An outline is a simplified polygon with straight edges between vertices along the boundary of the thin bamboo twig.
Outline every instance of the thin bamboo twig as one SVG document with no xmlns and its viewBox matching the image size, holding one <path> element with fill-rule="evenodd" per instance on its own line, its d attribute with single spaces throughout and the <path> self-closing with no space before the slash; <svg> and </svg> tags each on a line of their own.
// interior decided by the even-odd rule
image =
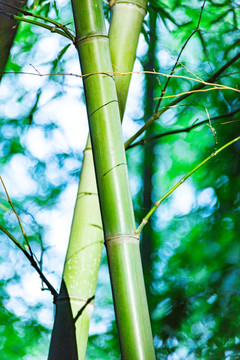
<svg viewBox="0 0 240 360">
<path fill-rule="evenodd" d="M 73 42 L 75 41 L 75 37 L 72 35 L 70 31 L 74 31 L 68 28 L 62 24 L 50 18 L 45 17 L 40 15 L 29 12 L 11 4 L 6 3 L 2 1 L 0 1 L 0 5 L 2 4 L 6 6 L 16 10 L 26 16 L 29 16 L 37 18 L 50 23 L 54 25 L 58 28 L 63 30 Z"/>
<path fill-rule="evenodd" d="M 25 240 L 31 256 L 34 256 L 30 245 L 28 240 L 27 237 L 26 233 L 23 228 L 21 221 L 17 212 L 15 209 L 15 208 L 8 193 L 7 189 L 1 176 L 0 175 L 0 179 L 2 184 L 7 197 L 9 203 L 13 211 L 17 218 L 22 234 Z"/>
<path fill-rule="evenodd" d="M 201 92 L 206 92 L 214 90 L 230 90 L 230 89 L 237 92 L 240 92 L 240 90 L 234 88 L 230 88 L 224 85 L 220 87 L 219 86 L 215 86 L 215 84 L 211 85 L 213 86 L 212 88 L 204 89 L 202 89 L 192 90 L 180 93 L 166 96 L 162 97 L 162 99 L 172 98 L 176 98 L 183 95 L 196 93 Z M 159 98 L 155 98 L 154 100 L 158 99 Z M 205 84 L 205 86 L 207 85 L 209 84 Z"/>
<path fill-rule="evenodd" d="M 203 11 L 206 1 L 207 0 L 204 0 L 203 4 L 201 7 L 200 15 L 198 21 L 197 26 L 195 29 L 187 39 L 181 49 L 179 53 L 175 63 L 171 71 L 170 75 L 173 75 L 174 72 L 181 56 L 183 51 L 190 40 L 197 31 L 199 31 L 199 28 L 202 16 Z M 163 89 L 161 92 L 161 95 L 157 104 L 155 111 L 155 113 L 158 112 L 161 102 L 164 97 L 163 95 L 165 94 L 166 90 L 167 87 L 171 77 L 170 76 L 167 80 Z"/>
<path fill-rule="evenodd" d="M 189 132 L 195 128 L 199 127 L 204 124 L 209 122 L 209 118 L 196 123 L 195 123 L 187 127 L 180 129 L 172 130 L 153 136 L 146 138 L 144 138 L 139 141 L 132 144 L 125 148 L 127 150 L 139 145 L 145 145 L 145 144 L 150 142 L 161 138 L 167 136 L 182 133 Z M 239 112 L 240 112 L 240 108 L 239 108 L 235 110 L 235 111 L 216 116 L 211 118 L 211 121 L 214 121 L 219 120 L 226 117 L 230 117 L 234 115 Z M 222 123 L 224 124 L 231 123 L 231 120 L 230 122 Z"/>
<path fill-rule="evenodd" d="M 4 182 L 1 176 L 0 175 L 0 180 L 2 184 L 7 197 L 9 203 L 13 211 L 16 216 L 18 222 L 23 236 L 26 242 L 29 253 L 25 248 L 17 239 L 0 224 L 0 228 L 14 243 L 24 254 L 27 257 L 31 264 L 33 266 L 40 276 L 41 280 L 45 283 L 47 287 L 55 298 L 57 296 L 57 292 L 56 291 L 50 283 L 45 276 L 42 271 L 42 264 L 38 262 L 38 261 L 30 246 L 26 233 L 23 228 L 20 218 L 11 200 Z"/>
<path fill-rule="evenodd" d="M 121 72 L 111 71 L 113 72 L 97 72 L 85 74 L 79 75 L 81 74 L 67 73 L 63 72 L 51 73 L 40 73 L 36 68 L 37 74 L 35 73 L 19 71 L 7 71 L 3 73 L 6 74 L 20 74 L 24 75 L 45 76 L 71 76 L 79 78 L 83 78 L 88 77 L 92 75 L 103 75 L 115 77 L 121 76 L 125 76 L 139 74 L 160 75 L 169 78 L 173 77 L 176 78 L 193 81 L 204 85 L 205 86 L 210 86 L 218 88 L 221 90 L 224 89 L 232 90 L 240 93 L 240 89 L 231 87 L 225 85 L 211 82 L 204 81 L 203 79 L 199 78 L 195 75 L 195 77 L 193 78 L 188 76 L 180 75 L 171 75 L 159 72 L 146 70 L 141 71 Z M 166 96 L 162 98 L 165 98 L 177 96 L 178 96 L 189 92 L 185 92 L 181 94 Z M 154 100 L 159 99 L 159 97 L 155 98 L 154 99 Z"/>
<path fill-rule="evenodd" d="M 214 152 L 195 167 L 188 173 L 175 185 L 165 194 L 157 201 L 153 207 L 147 214 L 143 219 L 136 231 L 136 234 L 139 236 L 142 230 L 147 223 L 148 223 L 149 219 L 156 210 L 165 199 L 182 184 L 184 183 L 187 178 L 188 178 L 201 167 L 210 160 L 223 150 L 225 149 L 237 141 L 240 140 L 240 136 L 238 136 L 238 137 L 232 140 Z"/>
<path fill-rule="evenodd" d="M 27 258 L 30 262 L 31 264 L 38 273 L 41 279 L 46 285 L 49 290 L 53 296 L 55 301 L 58 295 L 57 291 L 55 289 L 45 276 L 39 267 L 33 256 L 26 251 L 25 249 L 15 237 L 6 229 L 0 224 L 0 230 L 2 230 L 13 242 L 23 253 Z"/>
<path fill-rule="evenodd" d="M 130 138 L 125 142 L 125 148 L 126 148 L 131 144 L 156 120 L 165 112 L 170 108 L 175 105 L 177 104 L 193 93 L 189 93 L 180 96 L 171 102 L 166 106 L 162 109 L 152 115 L 148 121 Z M 225 64 L 207 80 L 207 83 L 213 83 L 219 76 L 222 72 L 223 72 L 236 61 L 240 58 L 240 52 L 239 52 L 230 60 Z M 204 87 L 206 85 L 204 84 L 199 84 L 192 89 L 193 90 L 198 90 Z"/>
<path fill-rule="evenodd" d="M 69 40 L 73 41 L 72 36 L 71 37 L 61 30 L 58 29 L 54 26 L 50 26 L 46 24 L 39 22 L 38 22 L 34 20 L 26 19 L 22 17 L 16 15 L 10 14 L 1 9 L 0 10 L 0 16 L 1 14 L 10 18 L 10 19 L 14 19 L 18 21 L 22 21 L 23 22 L 32 24 L 46 29 L 52 32 L 53 33 L 57 33 L 69 39 Z"/>
</svg>

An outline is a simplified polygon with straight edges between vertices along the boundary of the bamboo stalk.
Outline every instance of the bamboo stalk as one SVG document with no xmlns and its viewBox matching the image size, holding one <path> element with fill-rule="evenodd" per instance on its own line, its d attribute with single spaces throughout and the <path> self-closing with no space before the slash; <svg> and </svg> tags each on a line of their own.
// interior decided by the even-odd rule
<svg viewBox="0 0 240 360">
<path fill-rule="evenodd" d="M 94 158 L 102 216 L 113 290 L 116 315 L 120 339 L 120 345 L 123 359 L 151 359 L 155 358 L 143 279 L 138 240 L 134 235 L 135 223 L 129 186 L 124 147 L 121 131 L 120 117 L 114 81 L 111 76 L 95 73 L 112 71 L 108 42 L 106 35 L 101 1 L 80 1 L 72 0 L 77 35 L 76 40 L 76 45 L 79 52 L 81 65 L 83 74 L 94 74 L 84 78 L 84 85 L 88 111 L 91 136 L 93 146 Z"/>
<path fill-rule="evenodd" d="M 85 151 L 82 170 L 74 212 L 69 243 L 64 266 L 62 282 L 59 296 L 56 302 L 56 312 L 49 353 L 49 359 L 54 359 L 63 360 L 67 359 L 66 355 L 67 353 L 70 359 L 85 359 L 89 328 L 89 324 L 93 309 L 93 303 L 95 292 L 102 251 L 103 239 L 102 225 L 98 200 L 93 160 L 91 149 L 87 144 Z"/>
<path fill-rule="evenodd" d="M 102 251 L 103 236 L 98 198 L 96 195 L 97 192 L 90 140 L 88 138 L 83 164 L 77 198 L 74 213 L 69 243 L 63 274 L 63 282 L 60 293 L 60 298 L 65 297 L 66 289 L 69 295 L 64 301 L 57 302 L 57 310 L 51 342 L 50 356 L 49 359 L 66 359 L 64 354 L 72 349 L 70 354 L 73 358 L 84 359 L 86 350 L 88 334 L 89 324 L 92 312 L 93 303 L 93 297 L 95 293 L 98 270 Z M 112 49 L 111 54 L 114 67 L 123 71 L 131 72 L 133 67 L 138 40 L 144 15 L 145 15 L 144 6 L 146 7 L 146 0 L 138 0 L 139 4 L 128 2 L 116 2 L 112 8 L 112 15 L 109 36 Z M 115 78 L 119 99 L 121 96 L 121 114 L 123 114 L 130 80 L 130 76 L 124 77 L 124 81 L 119 81 L 121 77 L 119 76 Z M 81 315 L 75 323 L 75 334 L 72 330 L 71 321 L 67 320 L 76 317 L 78 309 L 80 306 L 85 307 Z M 87 267 L 84 261 L 87 257 L 87 247 L 91 252 L 91 261 L 89 261 Z M 125 26 L 119 30 L 118 26 L 122 23 L 123 17 Z M 76 298 L 83 299 L 83 302 L 76 305 Z M 75 287 L 70 286 L 74 281 L 79 284 Z M 79 264 L 72 270 L 72 263 Z M 84 286 L 84 280 L 89 286 Z M 73 342 L 71 337 L 76 338 Z M 92 299 L 89 303 L 88 299 Z"/>
<path fill-rule="evenodd" d="M 113 72 L 128 73 L 132 71 L 136 56 L 136 53 L 139 35 L 140 34 L 143 20 L 146 13 L 146 9 L 147 1 L 145 0 L 130 1 L 118 0 L 112 5 L 112 15 L 111 24 L 109 32 L 109 40 L 110 50 L 113 67 Z M 121 76 L 116 76 L 115 79 L 121 117 L 122 119 L 124 111 L 128 93 L 131 78 L 131 74 L 127 75 Z"/>
</svg>

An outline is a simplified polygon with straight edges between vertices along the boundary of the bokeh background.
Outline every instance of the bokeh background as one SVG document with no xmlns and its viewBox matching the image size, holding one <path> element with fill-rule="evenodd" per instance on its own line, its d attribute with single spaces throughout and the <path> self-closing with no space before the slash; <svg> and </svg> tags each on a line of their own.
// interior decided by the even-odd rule
<svg viewBox="0 0 240 360">
<path fill-rule="evenodd" d="M 197 359 L 238 359 L 240 355 L 240 174 L 240 142 L 236 142 L 209 162 L 183 184 L 160 206 L 144 229 L 141 244 L 142 257 L 157 358 L 166 360 Z M 80 72 L 76 50 L 67 39 L 38 27 L 21 23 L 13 43 L 5 72 L 0 83 L 0 174 L 17 211 L 36 257 L 42 260 L 43 271 L 55 288 L 59 289 L 83 155 L 88 129 L 83 90 Z M 169 109 L 143 134 L 145 138 L 184 128 L 204 120 L 210 120 L 188 132 L 166 135 L 127 150 L 131 187 L 136 217 L 138 225 L 154 203 L 189 171 L 218 148 L 240 134 L 240 94 L 232 89 L 224 89 L 192 94 L 176 106 Z M 4 234 L 0 232 L 0 359 L 44 360 L 47 356 L 54 315 L 52 294 L 43 289 L 39 277 L 25 257 Z M 150 0 L 140 39 L 134 71 L 153 71 L 170 74 L 182 46 L 196 28 L 203 1 L 165 0 Z M 208 0 L 203 9 L 200 28 L 189 41 L 177 65 L 175 74 L 206 80 L 226 63 L 239 53 L 239 0 L 222 0 L 214 2 Z M 86 359 L 120 359 L 118 342 L 106 256 L 104 251 L 100 271 Z M 166 79 L 163 75 L 133 74 L 123 125 L 124 136 L 126 140 L 136 132 L 153 113 Z M 58 20 L 74 28 L 70 0 L 39 0 L 27 2 L 32 11 Z M 0 186 L 0 223 L 24 244 L 16 217 L 8 203 L 4 189 Z M 239 81 L 239 59 L 222 73 L 216 82 L 238 90 Z M 195 82 L 177 77 L 170 80 L 165 95 L 174 95 L 190 90 Z M 107 2 L 104 2 L 107 27 L 110 20 Z M 173 99 L 167 98 L 162 101 L 161 107 L 165 106 Z"/>
</svg>

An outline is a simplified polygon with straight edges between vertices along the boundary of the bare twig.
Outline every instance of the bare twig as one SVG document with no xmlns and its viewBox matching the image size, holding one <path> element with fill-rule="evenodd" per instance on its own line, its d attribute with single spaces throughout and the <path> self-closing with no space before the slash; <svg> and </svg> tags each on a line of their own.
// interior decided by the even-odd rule
<svg viewBox="0 0 240 360">
<path fill-rule="evenodd" d="M 13 204 L 9 195 L 6 187 L 1 176 L 0 175 L 0 180 L 2 184 L 7 197 L 9 203 L 13 211 L 17 218 L 23 236 L 26 242 L 29 252 L 27 251 L 26 250 L 24 246 L 22 246 L 20 242 L 6 229 L 0 224 L 0 230 L 2 230 L 14 243 L 24 254 L 38 273 L 43 283 L 45 283 L 47 287 L 51 292 L 55 299 L 57 295 L 56 291 L 50 283 L 45 276 L 42 271 L 42 255 L 41 257 L 40 264 L 38 261 L 30 246 L 26 233 L 23 228 L 20 218 Z"/>
<path fill-rule="evenodd" d="M 208 117 L 207 119 L 201 121 L 193 124 L 187 127 L 180 129 L 172 130 L 159 134 L 149 137 L 145 138 L 126 147 L 126 150 L 130 149 L 136 146 L 143 145 L 150 142 L 161 138 L 167 136 L 182 133 L 187 133 L 194 129 L 195 128 L 200 127 L 200 126 L 209 122 L 209 121 Z M 219 120 L 223 118 L 230 117 L 239 112 L 240 112 L 240 108 L 232 112 L 213 117 L 211 118 L 211 122 Z M 224 124 L 230 123 L 233 121 L 228 121 L 230 122 L 221 123 Z"/>
<path fill-rule="evenodd" d="M 125 148 L 128 148 L 130 144 L 131 144 L 155 121 L 164 113 L 170 108 L 179 103 L 186 98 L 192 94 L 192 92 L 188 92 L 187 93 L 180 96 L 171 102 L 166 106 L 162 109 L 152 115 L 149 119 L 131 138 L 125 142 Z M 230 66 L 240 58 L 240 52 L 239 52 L 230 60 L 224 65 L 208 79 L 205 83 L 212 83 Z M 204 83 L 199 83 L 199 84 L 192 88 L 192 91 L 200 90 L 201 89 L 206 86 Z"/>
<path fill-rule="evenodd" d="M 119 73 L 115 72 L 111 73 L 99 72 L 93 74 L 102 74 L 118 76 L 124 75 L 146 73 L 158 75 L 160 74 L 167 77 L 174 77 L 191 80 L 199 83 L 189 91 L 181 94 L 173 95 L 178 97 L 162 109 L 152 115 L 142 128 L 137 131 L 130 139 L 126 141 L 125 146 L 128 149 L 132 143 L 149 127 L 151 126 L 153 122 L 159 118 L 162 114 L 172 107 L 179 103 L 186 98 L 192 94 L 200 90 L 206 86 L 214 86 L 218 89 L 230 89 L 239 92 L 238 89 L 228 87 L 224 85 L 214 83 L 216 79 L 218 79 L 223 72 L 235 62 L 240 58 L 240 52 L 239 52 L 216 72 L 210 77 L 205 81 L 197 77 L 192 78 L 185 76 L 170 75 L 154 72 L 156 71 L 143 71 L 123 73 Z M 38 71 L 38 73 L 22 72 L 23 71 L 17 72 L 10 71 L 8 72 L 3 72 L 3 74 L 19 74 L 37 76 L 47 76 L 51 75 L 62 76 L 72 76 L 81 78 L 84 76 L 78 74 L 70 73 L 65 73 L 43 74 Z M 92 74 L 86 74 L 85 76 L 94 75 Z M 212 89 L 211 88 L 206 90 L 208 91 Z"/>
<path fill-rule="evenodd" d="M 177 65 L 181 56 L 183 51 L 190 40 L 199 29 L 200 24 L 204 7 L 206 2 L 206 0 L 204 0 L 202 5 L 201 8 L 200 14 L 197 25 L 195 29 L 187 39 L 181 49 L 179 53 L 175 63 L 171 71 L 170 75 L 173 75 L 175 71 Z M 161 92 L 161 95 L 157 104 L 155 111 L 156 114 L 161 104 L 161 102 L 164 97 L 165 92 L 171 77 L 169 77 L 166 82 L 164 87 Z"/>
<path fill-rule="evenodd" d="M 29 242 L 27 238 L 27 236 L 24 230 L 18 214 L 16 211 L 14 206 L 9 195 L 5 185 L 1 176 L 0 175 L 0 179 L 2 184 L 7 197 L 9 203 L 13 211 L 17 218 L 22 234 L 26 242 L 28 248 L 31 255 L 32 257 L 33 255 L 33 253 L 30 246 Z"/>
<path fill-rule="evenodd" d="M 46 285 L 49 290 L 53 296 L 54 298 L 54 302 L 58 295 L 57 291 L 55 289 L 52 285 L 47 279 L 39 267 L 33 256 L 27 252 L 23 246 L 17 240 L 11 233 L 9 233 L 7 229 L 5 229 L 0 223 L 0 230 L 2 230 L 13 242 L 23 253 L 27 258 L 30 262 L 31 264 L 38 273 L 41 279 Z"/>
<path fill-rule="evenodd" d="M 178 97 L 183 95 L 190 94 L 197 92 L 215 90 L 231 90 L 240 93 L 240 90 L 236 87 L 237 88 L 230 87 L 225 85 L 212 82 L 205 81 L 194 74 L 194 78 L 188 76 L 180 75 L 171 75 L 158 72 L 154 71 L 143 71 L 121 72 L 97 72 L 80 75 L 79 74 L 59 72 L 57 73 L 42 73 L 38 70 L 31 64 L 30 65 L 37 73 L 18 71 L 20 72 L 11 71 L 3 72 L 3 74 L 15 74 L 30 75 L 43 77 L 48 76 L 71 76 L 79 78 L 83 78 L 88 77 L 91 75 L 105 75 L 114 77 L 118 76 L 122 76 L 136 74 L 148 74 L 161 75 L 168 78 L 172 77 L 187 80 L 193 81 L 201 84 L 205 86 L 210 86 L 210 88 L 203 90 L 199 90 L 196 86 L 191 90 L 181 93 L 160 97 L 165 99 L 167 98 Z M 158 97 L 154 99 L 159 99 Z M 189 70 L 186 71 L 190 72 Z"/>
</svg>

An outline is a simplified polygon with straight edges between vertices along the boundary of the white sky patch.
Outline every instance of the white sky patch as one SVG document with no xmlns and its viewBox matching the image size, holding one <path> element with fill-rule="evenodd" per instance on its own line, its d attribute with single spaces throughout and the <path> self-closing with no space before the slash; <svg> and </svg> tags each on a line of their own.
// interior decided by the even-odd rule
<svg viewBox="0 0 240 360">
<path fill-rule="evenodd" d="M 43 324 L 43 325 L 48 327 L 51 328 L 52 326 L 52 324 L 53 310 L 48 307 L 47 307 L 39 310 L 38 315 L 39 323 Z"/>
<path fill-rule="evenodd" d="M 161 62 L 162 67 L 168 67 L 171 63 L 171 62 L 175 61 L 170 57 L 170 55 L 165 49 L 161 49 L 158 53 L 158 57 L 161 61 Z"/>
<path fill-rule="evenodd" d="M 217 200 L 217 198 L 215 194 L 214 189 L 210 187 L 209 187 L 200 192 L 200 193 L 197 198 L 198 205 L 201 207 L 203 207 L 210 206 L 210 207 L 214 206 Z"/>
<path fill-rule="evenodd" d="M 73 210 L 76 198 L 77 193 L 77 189 L 78 183 L 68 185 L 66 189 L 62 193 L 59 199 L 59 203 L 56 205 L 54 210 L 44 210 L 44 209 L 36 214 L 36 219 L 39 223 L 47 225 L 52 225 L 46 229 L 46 233 L 45 237 L 47 241 L 50 246 L 54 247 L 55 255 L 60 255 L 63 261 L 65 255 L 70 232 L 71 222 L 72 222 Z"/>
<path fill-rule="evenodd" d="M 6 98 L 7 103 L 3 104 L 2 108 L 3 110 L 3 117 L 10 118 L 17 118 L 19 115 L 21 108 L 21 104 L 16 101 L 16 97 L 14 95 L 10 94 L 8 94 L 9 96 L 7 100 Z M 4 99 L 5 98 L 1 98 L 1 94 L 0 93 L 0 98 L 2 102 Z M 8 106 L 3 106 L 6 105 Z"/>
<path fill-rule="evenodd" d="M 63 7 L 64 6 L 68 3 L 68 0 L 58 0 L 56 1 L 59 8 Z"/>
<path fill-rule="evenodd" d="M 140 118 L 143 116 L 142 103 L 143 88 L 143 84 L 144 74 L 133 74 L 130 85 L 128 99 L 127 99 L 125 116 L 124 117 L 122 129 L 123 129 L 124 138 L 127 139 L 133 135 L 141 127 L 142 126 L 133 119 L 135 118 Z M 142 71 L 142 67 L 139 61 L 136 60 L 133 71 Z"/>
<path fill-rule="evenodd" d="M 35 215 L 36 221 L 42 224 L 45 228 L 44 237 L 44 243 L 48 245 L 48 249 L 44 255 L 44 268 L 46 268 L 48 272 L 44 271 L 48 279 L 57 291 L 60 289 L 61 277 L 68 244 L 75 202 L 77 194 L 77 183 L 71 184 L 64 190 L 60 196 L 60 200 L 53 210 L 47 210 L 43 209 Z M 53 321 L 53 315 L 52 313 L 49 321 Z"/>
<path fill-rule="evenodd" d="M 36 90 L 41 87 L 42 87 L 44 82 L 46 78 L 44 77 L 39 76 L 37 71 L 29 64 L 24 67 L 23 67 L 22 71 L 28 73 L 34 74 L 35 73 L 37 75 L 27 75 L 29 74 L 22 75 L 18 77 L 18 81 L 24 88 L 24 90 L 28 91 L 28 92 Z M 40 68 L 37 64 L 31 64 L 35 66 L 37 70 L 41 73 L 44 73 L 46 69 L 46 65 L 43 69 L 42 65 Z M 49 69 L 49 66 L 47 66 L 47 69 Z"/>
<path fill-rule="evenodd" d="M 2 175 L 3 179 L 8 190 L 12 198 L 19 196 L 22 196 L 36 192 L 36 184 L 29 174 L 28 169 L 34 164 L 32 161 L 21 154 L 17 154 L 12 157 L 10 162 L 4 168 Z"/>
<path fill-rule="evenodd" d="M 46 326 L 52 326 L 52 312 L 50 308 L 49 309 L 49 304 L 52 300 L 52 296 L 49 291 L 41 291 L 41 281 L 38 274 L 34 270 L 27 272 L 21 276 L 21 282 L 12 282 L 7 285 L 7 291 L 10 296 L 10 300 L 6 301 L 6 306 L 9 311 L 14 312 L 18 316 L 28 317 L 27 310 L 28 312 L 28 306 L 35 306 L 40 303 L 47 306 L 42 308 L 38 314 L 39 321 Z"/>
<path fill-rule="evenodd" d="M 27 303 L 31 306 L 37 305 L 40 302 L 38 301 L 42 302 L 46 301 L 46 295 L 41 289 L 41 281 L 39 275 L 34 271 L 24 274 L 21 278 L 21 289 L 22 293 L 20 295 L 21 297 L 26 298 Z"/>
<path fill-rule="evenodd" d="M 12 91 L 11 87 L 12 81 L 11 83 L 10 77 L 5 76 L 1 81 L 0 92 L 0 97 L 1 101 L 6 100 L 8 101 L 10 97 L 11 94 L 12 96 Z"/>
<path fill-rule="evenodd" d="M 39 111 L 36 118 L 36 123 L 41 123 L 42 119 L 41 115 L 46 113 L 50 123 L 51 122 L 56 122 L 61 128 L 64 134 L 65 139 L 67 143 L 72 149 L 82 151 L 85 146 L 87 137 L 88 131 L 87 115 L 85 105 L 77 100 L 76 98 L 71 96 L 71 88 L 68 92 L 68 94 L 61 97 L 50 102 Z M 48 122 L 44 119 L 43 118 L 44 123 Z"/>
<path fill-rule="evenodd" d="M 27 307 L 21 300 L 21 299 L 16 298 L 16 295 L 19 294 L 19 290 L 15 285 L 14 287 L 12 286 L 11 288 L 8 286 L 7 290 L 10 297 L 9 301 L 5 303 L 6 308 L 11 312 L 16 314 L 18 316 L 23 316 L 25 315 L 27 311 Z"/>
<path fill-rule="evenodd" d="M 173 192 L 171 202 L 171 210 L 177 215 L 185 215 L 189 213 L 191 211 L 195 201 L 195 191 L 193 186 L 190 183 L 184 182 L 178 189 Z"/>
<path fill-rule="evenodd" d="M 46 36 L 38 41 L 38 55 L 40 55 L 40 57 L 44 59 L 45 62 L 53 60 L 52 59 L 53 54 L 59 50 L 60 44 L 60 36 Z"/>
<path fill-rule="evenodd" d="M 30 128 L 25 138 L 25 142 L 28 149 L 34 157 L 35 157 L 42 161 L 46 161 L 49 156 L 51 156 L 53 151 L 52 148 L 51 144 L 45 137 L 43 129 L 39 127 L 33 127 L 31 128 Z"/>
<path fill-rule="evenodd" d="M 140 179 L 139 176 L 133 175 L 129 178 L 130 182 L 130 185 L 132 197 L 136 196 L 139 191 L 140 191 L 141 187 L 142 184 Z"/>
<path fill-rule="evenodd" d="M 137 50 L 137 57 L 141 57 L 144 56 L 144 55 L 147 51 L 148 50 L 148 46 L 142 33 L 141 33 L 139 37 L 139 40 Z"/>
<path fill-rule="evenodd" d="M 65 83 L 72 86 L 83 86 L 82 79 L 82 78 L 75 76 L 74 75 L 81 75 L 79 62 L 78 59 L 75 48 L 71 46 L 67 51 L 67 55 L 71 57 L 69 59 L 66 63 L 65 68 L 66 73 L 73 74 L 75 74 L 73 75 L 66 75 L 65 79 Z"/>
<path fill-rule="evenodd" d="M 1 278 L 2 280 L 6 280 L 14 276 L 14 270 L 12 266 L 9 266 L 9 262 L 2 262 L 0 265 L 0 270 Z"/>
</svg>

